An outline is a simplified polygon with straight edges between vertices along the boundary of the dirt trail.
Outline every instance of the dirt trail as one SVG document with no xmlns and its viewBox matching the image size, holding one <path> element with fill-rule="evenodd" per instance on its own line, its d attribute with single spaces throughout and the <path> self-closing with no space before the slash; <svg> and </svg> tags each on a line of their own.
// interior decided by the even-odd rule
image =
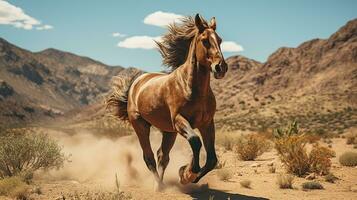
<svg viewBox="0 0 357 200">
<path fill-rule="evenodd" d="M 141 149 L 135 136 L 128 136 L 112 140 L 107 138 L 98 138 L 87 132 L 80 132 L 71 136 L 62 132 L 50 130 L 50 134 L 56 138 L 67 154 L 71 154 L 71 162 L 65 164 L 64 168 L 57 171 L 37 174 L 34 181 L 41 186 L 43 194 L 37 195 L 35 199 L 55 199 L 62 194 L 65 196 L 69 194 L 92 191 L 111 190 L 115 187 L 115 173 L 120 181 L 120 189 L 130 194 L 135 199 L 207 199 L 211 196 L 217 199 L 331 199 L 332 195 L 336 199 L 357 199 L 357 192 L 351 192 L 350 188 L 357 187 L 357 168 L 341 167 L 337 160 L 338 156 L 348 150 L 357 151 L 350 146 L 345 145 L 345 139 L 333 139 L 333 147 L 337 154 L 337 158 L 333 159 L 332 172 L 341 179 L 334 184 L 325 182 L 322 177 L 318 178 L 325 188 L 324 190 L 312 191 L 301 191 L 301 184 L 307 180 L 300 178 L 295 178 L 294 189 L 288 190 L 279 189 L 275 182 L 277 174 L 285 172 L 275 152 L 271 151 L 264 154 L 255 161 L 239 161 L 232 151 L 226 152 L 218 148 L 219 157 L 226 163 L 225 168 L 229 170 L 233 176 L 229 181 L 220 181 L 217 175 L 217 169 L 211 172 L 197 184 L 183 186 L 178 183 L 178 171 L 179 167 L 189 162 L 191 154 L 190 149 L 186 141 L 179 136 L 170 155 L 171 159 L 164 178 L 167 188 L 162 192 L 153 192 L 153 179 L 142 159 Z M 151 139 L 154 153 L 158 149 L 161 138 L 161 133 L 153 132 Z M 252 180 L 252 189 L 241 188 L 239 182 L 243 180 Z M 276 173 L 269 173 L 268 164 L 273 162 L 276 167 Z M 203 162 L 205 155 L 201 153 Z M 259 167 L 251 167 L 257 163 Z"/>
</svg>

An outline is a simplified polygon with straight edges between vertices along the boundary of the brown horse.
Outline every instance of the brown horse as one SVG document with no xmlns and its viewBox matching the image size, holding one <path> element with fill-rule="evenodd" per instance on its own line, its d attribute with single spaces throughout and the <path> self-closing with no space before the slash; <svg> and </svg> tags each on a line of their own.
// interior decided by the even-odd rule
<svg viewBox="0 0 357 200">
<path fill-rule="evenodd" d="M 215 130 L 213 117 L 216 109 L 216 100 L 210 86 L 210 71 L 217 80 L 223 78 L 228 68 L 220 48 L 221 39 L 216 32 L 216 21 L 213 17 L 209 24 L 197 14 L 194 19 L 190 17 L 183 18 L 181 24 L 172 24 L 168 27 L 169 31 L 164 37 L 162 41 L 157 43 L 163 58 L 163 64 L 167 65 L 171 70 L 170 74 L 158 73 L 149 73 L 127 77 L 119 77 L 112 93 L 107 102 L 107 106 L 114 108 L 119 119 L 130 122 L 138 137 L 143 153 L 144 160 L 148 168 L 153 173 L 159 190 L 163 184 L 163 178 L 164 172 L 169 162 L 169 154 L 178 133 L 188 141 L 193 151 L 193 155 L 191 163 L 180 168 L 179 172 L 180 182 L 184 184 L 191 182 L 196 183 L 206 174 L 214 168 L 217 162 L 215 150 Z M 154 154 L 151 147 L 149 137 L 151 125 L 157 128 L 163 133 L 161 147 L 157 150 L 158 166 L 157 170 Z M 207 155 L 206 164 L 201 168 L 199 164 L 199 155 L 202 144 L 199 136 L 193 130 L 197 128 L 200 132 Z"/>
</svg>

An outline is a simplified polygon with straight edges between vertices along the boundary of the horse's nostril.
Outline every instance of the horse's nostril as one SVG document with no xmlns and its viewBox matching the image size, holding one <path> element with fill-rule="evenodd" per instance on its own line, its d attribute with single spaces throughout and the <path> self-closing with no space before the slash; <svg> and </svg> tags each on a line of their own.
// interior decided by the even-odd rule
<svg viewBox="0 0 357 200">
<path fill-rule="evenodd" d="M 218 63 L 215 67 L 216 72 L 219 73 L 222 71 L 220 65 Z"/>
</svg>

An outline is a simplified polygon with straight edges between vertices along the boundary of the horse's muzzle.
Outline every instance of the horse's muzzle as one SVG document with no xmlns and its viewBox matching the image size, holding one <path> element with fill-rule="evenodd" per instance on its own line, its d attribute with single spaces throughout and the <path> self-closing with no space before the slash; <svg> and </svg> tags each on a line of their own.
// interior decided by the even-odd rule
<svg viewBox="0 0 357 200">
<path fill-rule="evenodd" d="M 225 61 L 223 61 L 217 64 L 212 64 L 211 67 L 213 73 L 215 78 L 217 79 L 221 79 L 225 76 L 225 72 L 226 73 L 228 69 L 227 65 Z"/>
</svg>

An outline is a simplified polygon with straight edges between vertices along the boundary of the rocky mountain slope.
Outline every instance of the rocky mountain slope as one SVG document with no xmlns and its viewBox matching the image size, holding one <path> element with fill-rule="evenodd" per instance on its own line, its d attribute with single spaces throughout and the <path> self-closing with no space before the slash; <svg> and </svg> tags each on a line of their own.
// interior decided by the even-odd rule
<svg viewBox="0 0 357 200">
<path fill-rule="evenodd" d="M 13 45 L 3 39 L 0 39 L 0 124 L 8 124 L 20 122 L 30 122 L 45 117 L 54 117 L 75 108 L 95 102 L 105 93 L 109 90 L 109 83 L 112 77 L 124 69 L 120 66 L 112 67 L 86 57 L 84 57 L 54 49 L 47 49 L 43 51 L 34 53 L 20 48 Z"/>
<path fill-rule="evenodd" d="M 234 129 L 246 129 L 261 130 L 269 127 L 273 127 L 290 120 L 296 119 L 309 130 L 321 132 L 325 131 L 340 132 L 349 127 L 357 125 L 357 18 L 348 23 L 327 39 L 315 39 L 305 42 L 295 48 L 282 47 L 272 54 L 265 63 L 260 63 L 241 56 L 229 57 L 227 61 L 231 67 L 226 79 L 222 81 L 213 81 L 212 86 L 218 97 L 219 103 L 217 120 L 221 127 L 226 125 Z"/>
</svg>

